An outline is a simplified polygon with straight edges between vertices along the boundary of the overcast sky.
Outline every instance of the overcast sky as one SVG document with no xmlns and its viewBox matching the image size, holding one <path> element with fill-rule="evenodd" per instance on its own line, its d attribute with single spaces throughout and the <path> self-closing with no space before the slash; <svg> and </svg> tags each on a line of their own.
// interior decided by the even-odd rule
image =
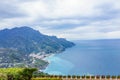
<svg viewBox="0 0 120 80">
<path fill-rule="evenodd" d="M 120 0 L 0 0 L 0 29 L 17 27 L 24 26 L 29 26 L 35 29 L 40 31 L 42 33 L 49 35 L 57 35 L 55 36 L 66 38 L 71 40 L 76 39 L 74 40 L 83 39 L 105 39 L 120 38 Z"/>
</svg>

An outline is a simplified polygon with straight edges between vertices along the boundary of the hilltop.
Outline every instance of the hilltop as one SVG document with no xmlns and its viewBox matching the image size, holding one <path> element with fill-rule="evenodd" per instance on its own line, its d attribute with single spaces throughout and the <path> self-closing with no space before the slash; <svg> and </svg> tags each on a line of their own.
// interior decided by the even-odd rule
<svg viewBox="0 0 120 80">
<path fill-rule="evenodd" d="M 22 27 L 18 27 L 20 28 L 16 27 L 16 28 L 0 30 L 0 67 L 6 67 L 23 66 L 21 67 L 25 66 L 36 67 L 42 68 L 48 64 L 48 62 L 44 61 L 41 59 L 37 59 L 37 58 L 33 56 L 29 56 L 32 54 L 37 55 L 49 54 L 54 53 L 59 53 L 63 51 L 67 48 L 74 46 L 75 44 L 66 40 L 67 39 L 59 38 L 55 37 L 57 36 L 51 36 L 45 35 L 36 30 L 33 29 L 29 27 L 24 26 Z"/>
</svg>

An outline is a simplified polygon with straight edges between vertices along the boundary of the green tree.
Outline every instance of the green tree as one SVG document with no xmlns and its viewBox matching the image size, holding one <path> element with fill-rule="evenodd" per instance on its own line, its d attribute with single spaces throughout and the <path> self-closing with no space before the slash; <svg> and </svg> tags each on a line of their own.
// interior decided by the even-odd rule
<svg viewBox="0 0 120 80">
<path fill-rule="evenodd" d="M 19 73 L 23 80 L 31 80 L 33 73 L 34 72 L 38 70 L 35 68 L 26 68 L 21 72 Z"/>
</svg>

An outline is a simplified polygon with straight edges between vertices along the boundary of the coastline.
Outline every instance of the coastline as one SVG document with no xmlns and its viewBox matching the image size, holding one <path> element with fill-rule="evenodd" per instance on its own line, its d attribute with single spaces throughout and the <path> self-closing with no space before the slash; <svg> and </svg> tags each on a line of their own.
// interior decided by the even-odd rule
<svg viewBox="0 0 120 80">
<path fill-rule="evenodd" d="M 48 58 L 54 56 L 55 54 L 56 53 L 50 53 L 52 54 L 47 54 L 43 55 L 46 57 L 42 58 L 42 60 L 49 63 L 41 70 L 40 71 L 44 72 L 44 71 L 48 66 L 51 62 L 52 61 L 48 60 Z"/>
<path fill-rule="evenodd" d="M 47 63 L 48 64 L 43 65 L 43 67 L 38 69 L 41 71 L 44 71 L 51 62 L 48 60 L 48 58 L 55 55 L 57 53 L 44 54 L 39 54 L 41 53 L 36 54 L 32 53 L 31 55 L 30 53 L 30 57 L 33 57 L 33 62 L 31 63 L 34 63 L 34 59 L 38 59 L 43 61 Z"/>
<path fill-rule="evenodd" d="M 45 54 L 45 53 L 41 55 L 42 57 L 40 59 L 46 62 L 48 62 L 48 64 L 41 70 L 40 71 L 44 72 L 45 70 L 51 62 L 49 59 L 50 57 L 53 57 L 54 55 L 63 53 L 63 52 L 66 51 L 66 49 L 64 51 L 59 51 L 55 53 L 49 53 L 49 54 Z M 66 48 L 68 49 L 72 47 Z M 72 46 L 73 47 L 73 46 Z"/>
<path fill-rule="evenodd" d="M 56 55 L 53 53 L 49 54 L 46 54 L 44 58 L 41 60 L 47 61 L 48 63 L 52 63 L 47 59 L 50 57 Z"/>
<path fill-rule="evenodd" d="M 33 54 L 32 57 L 42 60 L 46 62 L 48 63 L 42 67 L 44 68 L 38 70 L 43 72 L 48 66 L 51 62 L 49 59 L 51 57 L 52 57 L 57 54 L 61 54 L 63 52 L 67 50 L 65 49 L 66 50 L 55 52 L 57 53 L 48 53 L 50 54 L 45 53 L 41 54 L 42 53 Z M 71 48 L 70 46 L 69 48 Z M 74 44 L 74 46 L 75 46 L 75 45 Z M 73 47 L 73 46 L 72 45 L 72 47 Z M 30 54 L 30 56 L 31 56 L 31 55 Z"/>
</svg>

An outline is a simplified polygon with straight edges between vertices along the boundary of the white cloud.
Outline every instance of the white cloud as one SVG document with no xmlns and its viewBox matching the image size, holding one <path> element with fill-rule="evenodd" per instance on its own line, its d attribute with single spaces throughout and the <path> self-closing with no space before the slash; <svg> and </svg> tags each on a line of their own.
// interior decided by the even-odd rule
<svg viewBox="0 0 120 80">
<path fill-rule="evenodd" d="M 120 4 L 119 6 L 120 0 L 76 0 L 25 0 L 27 1 L 22 0 L 18 1 L 14 0 L 8 1 L 10 0 L 3 0 L 5 1 L 0 1 L 0 29 L 7 28 L 11 28 L 15 26 L 25 26 L 23 25 L 34 27 L 32 28 L 40 30 L 40 32 L 50 35 L 56 35 L 59 37 L 64 37 L 68 39 L 91 39 L 114 38 L 120 38 L 120 37 L 118 34 L 120 30 Z M 6 6 L 7 4 L 7 8 Z"/>
<path fill-rule="evenodd" d="M 108 32 L 106 35 L 106 37 L 110 39 L 111 38 L 120 38 L 120 30 L 118 31 Z"/>
<path fill-rule="evenodd" d="M 20 5 L 21 10 L 25 11 L 27 15 L 28 13 L 30 16 L 44 18 L 53 18 L 51 19 L 58 18 L 65 18 L 76 17 L 83 16 L 81 17 L 86 16 L 91 16 L 95 14 L 98 15 L 101 13 L 100 10 L 99 11 L 96 7 L 100 5 L 101 4 L 97 2 L 99 1 L 93 0 L 52 0 L 52 1 L 50 0 L 47 2 L 43 0 L 38 0 L 34 2 L 27 2 Z"/>
<path fill-rule="evenodd" d="M 74 17 L 72 18 L 77 17 L 84 17 L 95 16 L 99 15 L 98 16 L 104 13 L 100 7 L 107 5 L 109 5 L 112 7 L 110 8 L 120 9 L 120 7 L 118 5 L 119 1 L 120 2 L 119 0 L 115 1 L 111 0 L 98 0 L 100 1 L 96 0 L 48 0 L 50 1 L 46 0 L 36 0 L 33 2 L 34 1 L 30 2 L 26 2 L 20 5 L 21 10 L 22 10 L 31 16 L 36 17 L 34 16 L 39 17 L 43 19 L 44 18 L 54 18 L 52 19 L 57 18 L 67 18 Z"/>
</svg>

